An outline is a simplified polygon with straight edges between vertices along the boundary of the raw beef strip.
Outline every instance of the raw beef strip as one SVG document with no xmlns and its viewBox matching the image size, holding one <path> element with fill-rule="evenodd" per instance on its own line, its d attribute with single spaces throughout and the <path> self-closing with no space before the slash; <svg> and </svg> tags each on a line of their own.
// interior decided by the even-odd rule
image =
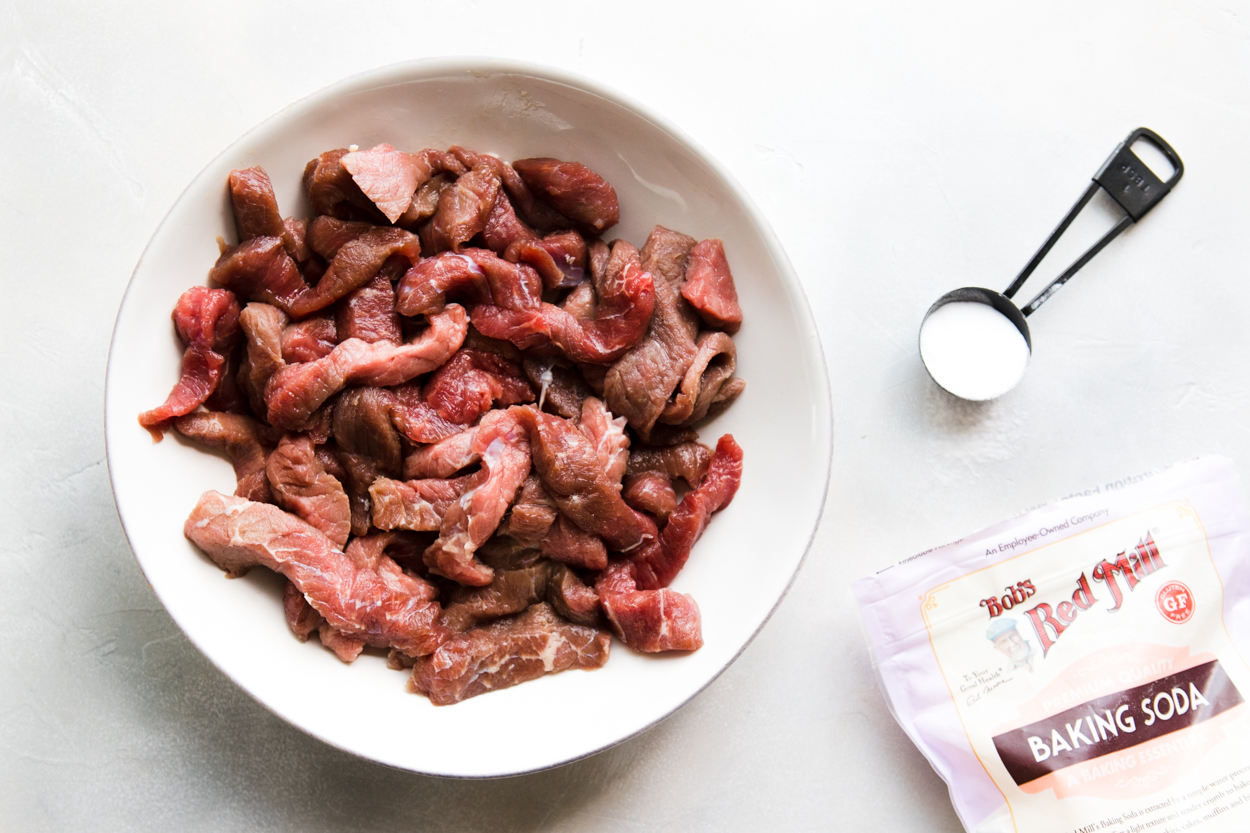
<svg viewBox="0 0 1250 833">
<path fill-rule="evenodd" d="M 281 343 L 282 358 L 285 363 L 294 363 L 312 361 L 322 358 L 329 354 L 340 341 L 334 316 L 322 315 L 291 324 L 282 330 Z"/>
<path fill-rule="evenodd" d="M 546 603 L 532 606 L 523 614 L 450 638 L 431 655 L 417 660 L 410 683 L 412 690 L 424 694 L 436 705 L 449 705 L 479 694 L 508 687 L 549 674 L 573 668 L 599 668 L 608 660 L 610 636 L 595 629 L 563 622 Z"/>
<path fill-rule="evenodd" d="M 407 481 L 401 481 L 378 477 L 369 488 L 373 525 L 382 530 L 402 529 L 416 531 L 440 531 L 448 510 L 469 490 L 480 484 L 485 479 L 479 472 L 461 477 L 448 479 L 433 478 Z"/>
<path fill-rule="evenodd" d="M 573 361 L 602 364 L 613 362 L 636 344 L 646 331 L 657 299 L 652 279 L 637 263 L 631 263 L 616 280 L 608 282 L 598 293 L 598 305 L 593 320 L 579 319 L 557 306 L 544 302 L 536 309 L 510 309 L 490 304 L 478 304 L 469 311 L 474 326 L 486 336 L 508 340 L 523 350 L 552 344 Z"/>
<path fill-rule="evenodd" d="M 377 462 L 372 458 L 343 451 L 339 451 L 337 455 L 343 470 L 343 475 L 340 479 L 348 495 L 351 511 L 352 535 L 367 535 L 371 525 L 371 503 L 369 489 L 379 476 Z"/>
<path fill-rule="evenodd" d="M 587 247 L 583 238 L 575 231 L 566 231 L 549 235 L 541 239 L 533 238 L 520 238 L 513 241 L 503 252 L 504 258 L 512 262 L 525 262 L 532 266 L 541 275 L 545 289 L 568 288 L 581 284 L 585 277 Z"/>
<path fill-rule="evenodd" d="M 602 570 L 608 565 L 608 555 L 606 546 L 601 538 L 583 530 L 563 515 L 558 515 L 541 542 L 541 552 L 547 558 L 577 567 L 592 570 Z"/>
<path fill-rule="evenodd" d="M 423 398 L 441 417 L 455 423 L 466 424 L 473 422 L 492 408 L 492 404 L 503 407 L 534 401 L 534 393 L 519 366 L 497 354 L 462 348 L 433 374 L 424 387 Z"/>
<path fill-rule="evenodd" d="M 430 174 L 429 167 L 416 155 L 399 151 L 389 144 L 382 143 L 369 150 L 350 152 L 341 157 L 341 163 L 361 190 L 393 224 L 408 208 L 418 187 Z"/>
<path fill-rule="evenodd" d="M 650 519 L 627 506 L 602 467 L 595 446 L 579 430 L 566 420 L 528 408 L 515 409 L 530 431 L 533 465 L 543 484 L 561 512 L 582 529 L 600 536 L 612 551 L 628 551 L 655 537 L 657 529 Z"/>
<path fill-rule="evenodd" d="M 472 588 L 462 587 L 453 589 L 444 605 L 441 622 L 452 632 L 462 633 L 490 620 L 524 611 L 532 605 L 545 600 L 550 573 L 549 562 L 541 561 L 529 567 L 515 570 L 496 571 L 490 585 Z"/>
<path fill-rule="evenodd" d="M 694 337 L 697 331 L 688 314 L 688 306 L 665 277 L 655 281 L 655 309 L 643 339 L 608 370 L 604 386 L 604 397 L 612 412 L 626 417 L 630 425 L 645 440 L 662 413 L 669 398 L 680 384 L 697 353 Z M 675 261 L 671 244 L 656 244 L 652 248 L 659 253 L 649 259 L 663 270 L 671 270 Z M 644 247 L 644 254 L 655 239 L 667 239 L 658 226 Z"/>
<path fill-rule="evenodd" d="M 240 315 L 240 325 L 245 337 L 246 353 L 239 375 L 239 381 L 255 414 L 265 414 L 267 410 L 264 400 L 265 385 L 274 372 L 285 365 L 282 353 L 281 336 L 290 319 L 283 311 L 272 305 L 256 302 L 247 305 Z"/>
<path fill-rule="evenodd" d="M 423 227 L 423 242 L 430 253 L 449 251 L 459 252 L 466 242 L 484 230 L 500 188 L 500 180 L 489 165 L 479 165 L 458 179 L 455 183 L 440 194 L 438 208 L 428 224 Z"/>
<path fill-rule="evenodd" d="M 289 312 L 297 318 L 304 317 L 327 307 L 373 279 L 392 258 L 400 259 L 410 265 L 415 264 L 420 258 L 420 244 L 416 236 L 401 229 L 377 227 L 368 230 L 343 245 L 338 251 L 325 273 L 315 287 L 308 288 L 290 302 Z"/>
<path fill-rule="evenodd" d="M 456 177 L 448 174 L 436 174 L 419 187 L 408 208 L 400 218 L 396 221 L 396 225 L 411 231 L 418 231 L 422 223 L 436 212 L 439 200 L 444 190 L 452 186 Z"/>
<path fill-rule="evenodd" d="M 533 309 L 539 306 L 543 283 L 537 272 L 527 265 L 509 263 L 488 250 L 469 248 L 458 254 L 444 253 L 424 259 L 408 270 L 399 283 L 397 297 L 397 309 L 404 316 L 434 313 L 443 308 L 448 294 L 473 303 L 487 303 L 510 309 Z"/>
<path fill-rule="evenodd" d="M 563 564 L 550 564 L 550 572 L 547 588 L 547 600 L 561 616 L 576 624 L 599 628 L 602 622 L 601 606 L 597 592 L 581 580 L 574 571 Z"/>
<path fill-rule="evenodd" d="M 288 625 L 300 642 L 305 642 L 310 634 L 316 630 L 324 646 L 331 649 L 342 661 L 349 663 L 355 660 L 363 650 L 364 644 L 363 640 L 346 636 L 334 629 L 312 606 L 289 579 L 284 583 L 283 601 L 284 611 Z"/>
<path fill-rule="evenodd" d="M 701 618 L 698 606 L 693 597 L 666 588 L 657 590 L 637 590 L 629 563 L 617 562 L 600 574 L 595 586 L 602 608 L 613 631 L 626 645 L 641 652 L 692 651 L 702 647 Z"/>
<path fill-rule="evenodd" d="M 295 263 L 286 250 L 281 237 L 256 237 L 224 250 L 209 273 L 209 280 L 234 292 L 243 299 L 271 304 L 296 317 L 306 314 L 294 312 L 296 303 L 311 291 Z"/>
<path fill-rule="evenodd" d="M 487 247 L 502 257 L 512 243 L 537 239 L 538 235 L 523 222 L 518 217 L 509 198 L 506 193 L 500 193 L 497 197 L 482 233 L 483 239 Z"/>
<path fill-rule="evenodd" d="M 301 245 L 302 237 L 298 228 L 293 228 L 281 217 L 270 179 L 264 170 L 258 167 L 232 171 L 227 179 L 238 238 L 240 243 L 256 237 L 277 237 L 282 239 L 286 250 L 296 261 L 307 260 L 307 249 Z"/>
<path fill-rule="evenodd" d="M 283 606 L 287 624 L 300 642 L 305 642 L 308 638 L 325 620 L 308 602 L 300 591 L 288 578 L 284 581 L 283 596 Z"/>
<path fill-rule="evenodd" d="M 622 417 L 614 417 L 601 400 L 591 397 L 583 401 L 579 429 L 593 444 L 598 458 L 608 481 L 619 490 L 628 465 L 630 441 L 624 430 L 627 421 Z"/>
<path fill-rule="evenodd" d="M 218 385 L 226 361 L 224 355 L 232 352 L 239 339 L 239 307 L 235 296 L 230 291 L 196 286 L 189 289 L 179 297 L 172 315 L 176 332 L 185 346 L 180 378 L 162 405 L 140 414 L 139 421 L 157 441 L 161 440 L 163 427 L 173 418 L 189 413 L 205 401 Z"/>
<path fill-rule="evenodd" d="M 666 522 L 678 503 L 669 477 L 661 472 L 645 471 L 640 473 L 627 476 L 624 481 L 622 496 L 626 503 L 637 510 L 647 512 L 655 516 L 662 524 Z"/>
<path fill-rule="evenodd" d="M 301 267 L 311 260 L 313 253 L 307 244 L 307 238 L 309 222 L 306 218 L 298 218 L 288 217 L 283 220 L 283 238 L 285 247 L 292 258 Z"/>
<path fill-rule="evenodd" d="M 667 281 L 675 289 L 679 291 L 684 280 L 691 251 L 696 244 L 693 237 L 656 225 L 642 247 L 641 256 L 643 266 L 654 275 Z M 691 316 L 689 323 L 694 326 L 698 326 Z"/>
<path fill-rule="evenodd" d="M 724 252 L 722 240 L 710 239 L 699 242 L 691 249 L 681 293 L 710 327 L 723 330 L 731 335 L 737 332 L 741 325 L 743 317 L 732 275 Z"/>
<path fill-rule="evenodd" d="M 334 409 L 332 432 L 340 449 L 348 453 L 373 459 L 380 470 L 392 475 L 398 474 L 402 466 L 403 452 L 400 438 L 391 417 L 397 398 L 393 389 L 368 386 L 349 389 L 342 394 Z"/>
<path fill-rule="evenodd" d="M 685 374 L 676 395 L 663 411 L 660 420 L 668 424 L 691 425 L 705 418 L 714 404 L 728 399 L 726 406 L 740 395 L 746 383 L 733 377 L 736 367 L 736 347 L 731 337 L 720 331 L 707 331 L 700 336 L 695 357 Z"/>
<path fill-rule="evenodd" d="M 491 582 L 492 570 L 475 559 L 473 554 L 495 531 L 531 469 L 530 442 L 522 416 L 532 412 L 529 408 L 516 407 L 503 411 L 491 411 L 479 423 L 471 451 L 479 456 L 482 470 L 487 475 L 449 508 L 443 520 L 439 538 L 424 554 L 425 562 L 432 572 L 463 584 L 481 586 Z"/>
<path fill-rule="evenodd" d="M 395 292 L 392 283 L 384 275 L 378 274 L 369 282 L 349 294 L 337 305 L 335 317 L 338 339 L 357 338 L 371 343 L 384 341 L 397 344 L 403 341 L 399 316 L 395 307 Z"/>
<path fill-rule="evenodd" d="M 307 237 L 307 246 L 328 262 L 332 261 L 342 247 L 375 226 L 367 222 L 341 220 L 325 215 L 319 215 L 309 223 Z"/>
<path fill-rule="evenodd" d="M 539 391 L 540 408 L 556 414 L 567 419 L 577 419 L 581 414 L 582 402 L 593 394 L 577 368 L 566 360 L 558 357 L 536 357 L 526 355 L 523 360 L 522 366 L 526 376 L 533 387 Z"/>
<path fill-rule="evenodd" d="M 536 546 L 521 543 L 507 536 L 495 535 L 477 550 L 476 554 L 481 561 L 496 570 L 503 571 L 519 569 L 531 566 L 542 558 L 541 553 Z"/>
<path fill-rule="evenodd" d="M 214 412 L 194 412 L 174 420 L 174 427 L 179 433 L 194 441 L 212 448 L 223 450 L 231 460 L 237 480 L 236 495 L 257 502 L 272 502 L 272 497 L 265 471 L 267 452 L 261 438 L 262 426 L 251 418 L 237 414 Z"/>
<path fill-rule="evenodd" d="M 409 440 L 414 443 L 435 443 L 452 436 L 464 430 L 464 425 L 448 421 L 442 417 L 422 399 L 419 385 L 415 382 L 393 388 L 396 395 L 396 402 L 391 411 L 391 419 L 396 428 Z"/>
<path fill-rule="evenodd" d="M 712 514 L 729 505 L 740 484 L 743 461 L 743 451 L 730 434 L 720 437 L 706 474 L 699 486 L 686 494 L 669 518 L 657 541 L 645 545 L 630 561 L 637 586 L 645 591 L 667 587 L 686 562 L 692 548 L 704 532 Z"/>
<path fill-rule="evenodd" d="M 600 233 L 619 222 L 620 211 L 617 194 L 609 183 L 589 168 L 577 162 L 567 162 L 549 158 L 532 158 L 514 161 L 512 165 L 528 187 L 561 214 L 585 226 L 594 233 Z"/>
<path fill-rule="evenodd" d="M 303 177 L 304 186 L 315 214 L 328 215 L 341 220 L 360 220 L 378 224 L 386 222 L 386 218 L 354 181 L 350 173 L 342 164 L 342 158 L 350 152 L 344 148 L 324 152 L 306 165 Z"/>
<path fill-rule="evenodd" d="M 415 479 L 435 477 L 446 478 L 474 463 L 480 458 L 480 452 L 476 448 L 477 426 L 460 432 L 440 441 L 416 449 L 405 459 L 403 471 L 404 477 L 408 479 Z"/>
<path fill-rule="evenodd" d="M 269 423 L 277 427 L 292 430 L 300 428 L 329 397 L 350 383 L 383 386 L 397 385 L 441 366 L 462 344 L 467 328 L 467 319 L 463 308 L 452 304 L 441 314 L 429 316 L 430 327 L 412 342 L 397 346 L 383 342 L 372 344 L 356 339 L 348 339 L 339 344 L 329 355 L 316 361 L 286 366 L 273 374 L 267 383 L 265 396 Z"/>
<path fill-rule="evenodd" d="M 537 476 L 531 473 L 525 480 L 506 520 L 499 530 L 499 535 L 506 535 L 518 542 L 527 546 L 536 546 L 545 537 L 558 516 L 558 510 Z"/>
<path fill-rule="evenodd" d="M 662 448 L 638 446 L 631 450 L 627 471 L 628 476 L 647 471 L 662 472 L 671 479 L 680 477 L 692 488 L 698 486 L 706 471 L 713 454 L 712 450 L 703 444 L 695 442 L 687 442 L 676 445 Z"/>
<path fill-rule="evenodd" d="M 266 465 L 266 474 L 276 502 L 321 531 L 340 548 L 346 544 L 351 528 L 350 506 L 346 493 L 340 481 L 328 473 L 317 459 L 314 444 L 309 436 L 289 434 L 283 437 L 276 450 L 269 455 Z"/>
<path fill-rule="evenodd" d="M 437 621 L 442 608 L 432 600 L 433 590 L 416 594 L 411 588 L 412 578 L 402 583 L 385 569 L 386 556 L 380 556 L 374 569 L 360 567 L 319 530 L 276 507 L 210 491 L 203 495 L 184 526 L 184 534 L 229 575 L 240 575 L 255 565 L 265 566 L 286 576 L 334 629 L 377 647 L 393 647 L 411 656 L 429 655 L 447 638 L 447 632 Z"/>
</svg>

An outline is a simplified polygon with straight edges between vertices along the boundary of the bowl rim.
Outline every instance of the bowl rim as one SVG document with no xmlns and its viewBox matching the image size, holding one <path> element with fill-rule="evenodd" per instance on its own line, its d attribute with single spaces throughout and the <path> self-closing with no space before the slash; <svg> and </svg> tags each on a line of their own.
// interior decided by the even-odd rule
<svg viewBox="0 0 1250 833">
<path fill-rule="evenodd" d="M 115 316 L 106 364 L 103 402 L 106 465 L 115 509 L 133 557 L 151 590 L 182 635 L 225 677 L 282 722 L 327 745 L 361 759 L 396 770 L 456 780 L 483 780 L 518 776 L 549 770 L 591 757 L 641 735 L 682 709 L 734 664 L 770 620 L 792 588 L 810 553 L 826 509 L 832 476 L 834 419 L 828 365 L 808 295 L 766 217 L 733 175 L 699 143 L 671 121 L 636 100 L 583 75 L 555 67 L 524 61 L 486 56 L 448 56 L 407 60 L 383 65 L 345 76 L 297 99 L 270 114 L 230 142 L 202 166 L 172 202 L 152 232 L 129 277 Z M 801 338 L 814 346 L 814 372 L 819 387 L 812 398 L 820 406 L 813 415 L 815 435 L 824 439 L 820 455 L 825 461 L 823 485 L 803 551 L 777 600 L 734 654 L 685 699 L 670 710 L 616 740 L 558 761 L 516 771 L 481 774 L 440 773 L 414 769 L 378 759 L 327 738 L 312 728 L 292 721 L 219 665 L 171 612 L 165 598 L 151 581 L 137 553 L 117 491 L 109 418 L 110 387 L 115 369 L 115 349 L 122 315 L 150 250 L 186 195 L 222 158 L 287 115 L 345 95 L 416 81 L 466 74 L 482 76 L 507 75 L 536 78 L 587 92 L 614 104 L 651 123 L 687 149 L 718 178 L 734 196 L 758 232 L 784 283 L 802 301 L 798 324 L 802 326 Z"/>
</svg>

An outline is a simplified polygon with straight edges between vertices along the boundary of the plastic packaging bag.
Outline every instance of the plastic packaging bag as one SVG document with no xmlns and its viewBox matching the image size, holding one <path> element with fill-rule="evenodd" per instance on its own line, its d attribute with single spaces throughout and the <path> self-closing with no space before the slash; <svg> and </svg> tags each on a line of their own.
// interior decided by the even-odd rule
<svg viewBox="0 0 1250 833">
<path fill-rule="evenodd" d="M 1042 831 L 1126 833 L 1190 830 L 1250 831 L 1250 667 L 1242 653 L 1250 655 L 1250 514 L 1231 460 L 1210 456 L 1055 503 L 906 561 L 854 583 L 881 683 L 895 717 L 948 785 L 955 808 L 968 831 Z"/>
</svg>

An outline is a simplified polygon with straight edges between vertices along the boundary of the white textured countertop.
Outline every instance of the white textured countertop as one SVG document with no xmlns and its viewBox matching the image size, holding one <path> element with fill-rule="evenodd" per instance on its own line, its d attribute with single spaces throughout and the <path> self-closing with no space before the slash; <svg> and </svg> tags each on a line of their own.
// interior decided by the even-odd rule
<svg viewBox="0 0 1250 833">
<path fill-rule="evenodd" d="M 0 3 L 0 233 L 7 301 L 0 310 L 8 340 L 0 424 L 6 447 L 0 521 L 7 533 L 0 573 L 0 830 L 206 830 L 960 830 L 943 785 L 891 718 L 874 681 L 849 580 L 1058 496 L 1203 453 L 1227 454 L 1250 477 L 1250 175 L 1250 3 L 1181 0 L 1124 2 L 739 4 L 413 3 L 127 4 L 125 9 L 5 0 Z M 647 734 L 587 760 L 537 775 L 487 782 L 448 781 L 389 770 L 324 746 L 275 718 L 210 665 L 178 630 L 142 579 L 113 510 L 101 430 L 104 372 L 112 323 L 134 263 L 165 212 L 204 163 L 276 109 L 346 75 L 400 59 L 490 53 L 591 76 L 669 117 L 727 166 L 767 214 L 806 288 L 822 332 L 836 413 L 833 478 L 824 520 L 790 595 L 738 662 L 685 708 Z M 1035 354 L 1021 387 L 992 404 L 961 404 L 930 383 L 917 356 L 917 329 L 926 307 L 944 291 L 970 283 L 1005 288 L 1126 133 L 1143 124 L 1160 132 L 1185 160 L 1185 179 L 1160 207 L 1110 246 L 1030 320 Z M 1088 243 L 1102 216 L 1069 232 Z M 1038 277 L 1060 271 L 1052 257 Z"/>
</svg>

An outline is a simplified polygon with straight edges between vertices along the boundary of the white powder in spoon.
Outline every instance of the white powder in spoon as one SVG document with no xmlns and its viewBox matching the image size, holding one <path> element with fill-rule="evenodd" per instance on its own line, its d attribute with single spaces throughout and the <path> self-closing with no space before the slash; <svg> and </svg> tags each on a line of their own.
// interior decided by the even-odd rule
<svg viewBox="0 0 1250 833">
<path fill-rule="evenodd" d="M 987 303 L 957 301 L 946 304 L 933 312 L 923 323 L 920 334 L 920 349 L 922 360 L 933 379 L 946 390 L 964 399 L 979 401 L 993 399 L 1012 389 L 1022 378 L 1030 356 L 1029 346 L 1016 326 L 1004 315 Z"/>
</svg>

